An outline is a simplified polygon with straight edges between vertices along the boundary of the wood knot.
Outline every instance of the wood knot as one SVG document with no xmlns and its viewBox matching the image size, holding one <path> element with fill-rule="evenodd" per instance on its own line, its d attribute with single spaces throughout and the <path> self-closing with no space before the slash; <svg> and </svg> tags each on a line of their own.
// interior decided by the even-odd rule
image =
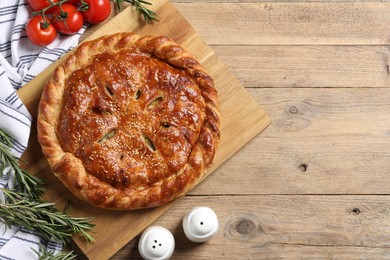
<svg viewBox="0 0 390 260">
<path fill-rule="evenodd" d="M 303 163 L 304 164 L 300 164 L 298 167 L 301 172 L 304 173 L 307 171 L 308 165 Z"/>
<path fill-rule="evenodd" d="M 257 216 L 249 212 L 247 213 L 243 213 L 239 215 L 235 215 L 227 222 L 224 230 L 226 238 L 233 240 L 242 241 L 248 241 L 253 239 L 256 237 L 261 240 L 266 239 L 265 233 Z M 260 240 L 255 240 L 258 241 Z"/>
<path fill-rule="evenodd" d="M 240 221 L 236 224 L 236 228 L 237 232 L 243 235 L 247 235 L 252 233 L 255 232 L 256 228 L 256 226 L 254 222 L 250 220 L 246 219 Z"/>
<path fill-rule="evenodd" d="M 351 212 L 353 215 L 357 215 L 361 213 L 361 210 L 358 208 L 353 208 L 351 211 Z"/>
<path fill-rule="evenodd" d="M 289 108 L 289 112 L 292 114 L 297 114 L 298 112 L 298 108 L 296 106 L 292 106 Z"/>
<path fill-rule="evenodd" d="M 264 7 L 265 10 L 269 11 L 273 9 L 273 7 L 269 4 L 265 4 Z"/>
</svg>

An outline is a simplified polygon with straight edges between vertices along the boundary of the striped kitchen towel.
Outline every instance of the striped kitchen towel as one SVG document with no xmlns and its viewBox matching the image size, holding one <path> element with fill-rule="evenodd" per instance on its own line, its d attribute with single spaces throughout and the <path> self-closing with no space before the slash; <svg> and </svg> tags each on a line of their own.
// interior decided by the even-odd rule
<svg viewBox="0 0 390 260">
<path fill-rule="evenodd" d="M 13 144 L 12 153 L 19 158 L 26 148 L 29 137 L 32 118 L 30 114 L 17 95 L 16 91 L 64 54 L 77 45 L 80 35 L 85 31 L 86 25 L 76 34 L 72 36 L 58 36 L 54 42 L 47 46 L 42 48 L 31 44 L 27 38 L 25 30 L 25 25 L 31 14 L 31 10 L 28 4 L 27 0 L 0 0 L 0 119 L 0 128 L 4 130 L 12 136 L 13 140 Z M 46 241 L 38 234 L 19 227 L 8 228 L 4 224 L 0 223 L 0 259 L 21 259 L 26 260 L 39 258 L 32 250 L 32 248 L 38 252 L 40 247 L 45 247 L 49 250 L 56 252 L 62 249 L 62 245 L 54 241 Z M 1 174 L 0 183 L 0 187 L 5 188 L 14 188 L 18 186 L 14 179 L 13 172 L 8 168 Z M 4 197 L 0 195 L 0 199 L 4 199 Z"/>
</svg>

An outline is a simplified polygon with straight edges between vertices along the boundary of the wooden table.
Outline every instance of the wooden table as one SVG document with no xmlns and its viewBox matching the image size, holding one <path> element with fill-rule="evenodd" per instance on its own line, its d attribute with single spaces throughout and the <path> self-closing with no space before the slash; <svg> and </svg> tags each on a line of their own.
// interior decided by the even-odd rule
<svg viewBox="0 0 390 260">
<path fill-rule="evenodd" d="M 247 89 L 272 119 L 271 125 L 224 164 L 189 194 L 177 203 L 155 223 L 171 230 L 176 238 L 176 249 L 172 259 L 220 259 L 316 258 L 334 259 L 364 258 L 375 259 L 390 258 L 390 135 L 390 47 L 390 2 L 377 0 L 364 1 L 336 0 L 257 1 L 253 0 L 174 0 L 174 4 Z M 215 210 L 220 220 L 220 230 L 217 236 L 207 243 L 195 244 L 186 239 L 181 226 L 182 217 L 191 207 L 200 205 L 209 206 Z M 111 259 L 140 259 L 137 249 L 138 236 Z"/>
</svg>

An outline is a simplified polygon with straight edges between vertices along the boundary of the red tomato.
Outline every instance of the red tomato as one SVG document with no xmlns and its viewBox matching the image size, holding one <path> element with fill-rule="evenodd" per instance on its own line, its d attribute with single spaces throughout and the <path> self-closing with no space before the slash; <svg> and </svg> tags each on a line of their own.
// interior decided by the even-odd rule
<svg viewBox="0 0 390 260">
<path fill-rule="evenodd" d="M 34 11 L 39 11 L 47 7 L 51 4 L 49 0 L 28 0 L 28 2 L 31 7 Z M 53 11 L 53 8 L 50 8 L 50 9 L 45 12 L 48 13 L 49 13 Z M 59 1 L 60 0 L 52 0 L 53 3 L 55 3 Z"/>
<path fill-rule="evenodd" d="M 76 6 L 76 5 L 80 4 L 80 1 L 82 0 L 69 0 L 65 3 L 71 4 Z"/>
<path fill-rule="evenodd" d="M 60 6 L 55 7 L 54 11 L 53 12 L 53 19 L 55 19 L 53 23 L 54 27 L 56 28 L 58 32 L 62 34 L 69 35 L 77 33 L 79 31 L 83 24 L 84 20 L 82 15 L 81 12 L 77 11 L 77 7 L 74 6 L 70 4 L 62 4 L 60 8 Z"/>
<path fill-rule="evenodd" d="M 83 14 L 84 19 L 90 23 L 95 24 L 101 22 L 107 18 L 110 14 L 111 10 L 111 7 L 110 0 L 84 0 L 84 2 L 88 4 L 88 8 L 87 10 L 82 12 Z"/>
<path fill-rule="evenodd" d="M 34 44 L 40 46 L 45 46 L 49 44 L 54 41 L 57 35 L 57 32 L 53 25 L 50 22 L 49 18 L 46 18 L 46 22 L 42 16 L 34 16 L 27 22 L 26 29 L 26 33 L 30 41 Z"/>
</svg>

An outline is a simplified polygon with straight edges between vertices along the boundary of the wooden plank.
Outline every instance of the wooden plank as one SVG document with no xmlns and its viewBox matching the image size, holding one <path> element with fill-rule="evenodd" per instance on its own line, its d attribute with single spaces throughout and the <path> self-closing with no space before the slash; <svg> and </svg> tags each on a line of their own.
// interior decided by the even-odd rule
<svg viewBox="0 0 390 260">
<path fill-rule="evenodd" d="M 350 88 L 365 87 L 379 87 L 388 88 L 390 85 L 390 53 L 388 46 L 327 46 L 309 45 L 302 46 L 246 45 L 212 45 L 213 49 L 221 60 L 230 67 L 238 79 L 245 87 L 263 88 L 276 88 L 285 87 L 291 88 L 300 87 L 309 88 L 346 87 Z"/>
<path fill-rule="evenodd" d="M 269 124 L 269 117 L 259 106 L 228 70 L 224 64 L 219 61 L 215 54 L 204 42 L 174 7 L 167 0 L 162 0 L 154 5 L 162 19 L 158 24 L 141 26 L 139 22 L 129 21 L 129 17 L 136 17 L 134 8 L 127 9 L 115 17 L 97 31 L 90 35 L 88 39 L 92 39 L 103 35 L 121 31 L 134 31 L 140 34 L 165 35 L 173 39 L 184 47 L 201 62 L 205 69 L 213 78 L 218 90 L 218 96 L 221 114 L 221 142 L 212 168 L 205 175 L 209 174 Z M 96 241 L 92 244 L 88 244 L 80 236 L 75 236 L 74 240 L 77 245 L 86 256 L 92 259 L 100 258 L 105 259 L 111 256 L 168 209 L 173 203 L 154 209 L 131 211 L 112 211 L 95 208 L 79 200 L 67 191 L 64 187 L 54 176 L 40 152 L 40 147 L 36 139 L 34 131 L 31 136 L 31 141 L 24 157 L 31 165 L 28 170 L 44 179 L 48 185 L 47 192 L 45 198 L 56 203 L 60 209 L 67 201 L 71 202 L 72 213 L 76 216 L 93 216 L 96 226 L 94 230 L 94 237 Z M 41 92 L 46 80 L 51 74 L 57 64 L 54 64 L 18 92 L 19 95 L 35 118 L 37 113 L 37 106 Z M 240 139 L 232 139 L 228 137 L 240 135 Z"/>
<path fill-rule="evenodd" d="M 269 127 L 260 135 L 255 138 L 233 157 L 227 161 L 204 182 L 197 187 L 191 194 L 196 195 L 212 194 L 216 195 L 225 194 L 389 194 L 390 180 L 389 176 L 390 160 L 390 149 L 389 145 L 390 137 L 388 118 L 390 111 L 390 94 L 388 90 L 383 88 L 357 89 L 346 88 L 334 89 L 325 89 L 321 88 L 311 89 L 249 89 L 252 95 L 270 114 L 273 121 Z"/>
<path fill-rule="evenodd" d="M 382 259 L 390 257 L 390 212 L 387 206 L 390 202 L 390 196 L 293 196 L 214 196 L 201 198 L 202 205 L 209 206 L 215 210 L 219 219 L 220 227 L 218 234 L 208 242 L 201 244 L 196 244 L 187 240 L 183 232 L 181 222 L 185 213 L 194 206 L 199 206 L 199 197 L 187 196 L 174 206 L 153 224 L 167 227 L 174 234 L 176 241 L 176 248 L 172 258 L 177 259 L 271 259 L 314 259 L 318 258 L 333 259 Z M 139 254 L 136 247 L 137 238 L 111 259 L 139 259 Z"/>
<path fill-rule="evenodd" d="M 260 89 L 248 89 L 254 98 L 268 109 L 273 118 L 273 122 L 270 130 L 263 133 L 261 137 L 269 137 L 273 138 L 284 137 L 288 138 L 295 137 L 304 138 L 317 137 L 335 137 L 347 139 L 360 138 L 364 141 L 368 138 L 384 138 L 389 136 L 389 126 L 387 122 L 390 111 L 390 92 L 385 88 L 360 88 L 356 89 L 348 88 L 320 88 L 270 89 L 262 88 Z"/>
<path fill-rule="evenodd" d="M 176 3 L 177 8 L 190 22 L 208 44 L 257 44 L 290 45 L 304 44 L 339 45 L 385 44 L 389 42 L 388 24 L 390 23 L 390 3 L 332 3 L 278 2 L 272 3 L 262 2 L 260 3 Z"/>
<path fill-rule="evenodd" d="M 365 138 L 363 142 L 361 138 L 344 139 L 332 137 L 328 138 L 289 138 L 285 137 L 275 138 L 267 138 L 259 137 L 254 140 L 217 170 L 204 182 L 190 193 L 194 195 L 203 194 L 217 195 L 222 194 L 347 194 L 389 194 L 390 179 L 388 171 L 390 164 L 388 160 L 390 153 L 388 148 L 389 138 Z M 315 147 L 309 143 L 316 143 Z"/>
</svg>

